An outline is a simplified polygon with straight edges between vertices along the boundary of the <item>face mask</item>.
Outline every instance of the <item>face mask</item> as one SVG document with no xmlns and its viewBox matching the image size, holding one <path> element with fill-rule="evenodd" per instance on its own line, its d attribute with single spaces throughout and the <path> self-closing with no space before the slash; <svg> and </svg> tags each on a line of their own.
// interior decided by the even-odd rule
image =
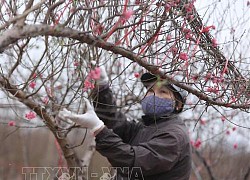
<svg viewBox="0 0 250 180">
<path fill-rule="evenodd" d="M 160 98 L 154 95 L 150 95 L 150 96 L 145 97 L 141 102 L 143 113 L 144 111 L 145 115 L 153 115 L 158 117 L 172 113 L 174 111 L 175 103 L 174 101 L 170 99 Z"/>
</svg>

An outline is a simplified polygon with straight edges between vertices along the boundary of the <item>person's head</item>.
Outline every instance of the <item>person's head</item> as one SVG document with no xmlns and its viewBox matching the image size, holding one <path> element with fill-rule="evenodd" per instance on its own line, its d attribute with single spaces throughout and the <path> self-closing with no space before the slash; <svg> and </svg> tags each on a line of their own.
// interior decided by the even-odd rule
<svg viewBox="0 0 250 180">
<path fill-rule="evenodd" d="M 150 73 L 144 73 L 141 77 L 141 81 L 147 89 L 147 93 L 145 97 L 142 101 L 142 107 L 145 114 L 152 115 L 160 116 L 165 115 L 172 113 L 178 113 L 182 112 L 184 104 L 186 99 L 187 93 L 186 91 L 172 84 L 167 83 L 166 80 L 159 79 L 154 75 Z"/>
</svg>

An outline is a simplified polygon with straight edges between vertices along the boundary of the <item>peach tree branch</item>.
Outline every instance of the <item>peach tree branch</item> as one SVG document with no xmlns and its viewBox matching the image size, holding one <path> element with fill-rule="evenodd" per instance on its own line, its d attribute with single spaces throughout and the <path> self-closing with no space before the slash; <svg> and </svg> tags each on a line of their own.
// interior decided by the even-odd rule
<svg viewBox="0 0 250 180">
<path fill-rule="evenodd" d="M 198 97 L 199 99 L 207 102 L 207 106 L 212 104 L 214 105 L 223 106 L 229 108 L 246 110 L 250 108 L 250 103 L 245 103 L 233 104 L 228 102 L 224 102 L 214 99 L 203 93 L 195 89 L 190 86 L 177 81 L 170 76 L 161 71 L 157 67 L 146 62 L 144 59 L 133 52 L 122 47 L 116 46 L 112 43 L 106 41 L 97 37 L 91 35 L 87 33 L 76 30 L 71 28 L 65 27 L 58 25 L 59 26 L 39 25 L 25 25 L 21 29 L 15 27 L 6 31 L 1 35 L 0 40 L 0 53 L 7 49 L 9 45 L 15 44 L 18 40 L 24 39 L 29 37 L 48 36 L 70 38 L 89 45 L 101 48 L 105 50 L 109 51 L 127 58 L 143 67 L 152 73 L 156 74 L 163 78 L 166 78 L 169 82 L 174 84 L 184 89 Z"/>
</svg>

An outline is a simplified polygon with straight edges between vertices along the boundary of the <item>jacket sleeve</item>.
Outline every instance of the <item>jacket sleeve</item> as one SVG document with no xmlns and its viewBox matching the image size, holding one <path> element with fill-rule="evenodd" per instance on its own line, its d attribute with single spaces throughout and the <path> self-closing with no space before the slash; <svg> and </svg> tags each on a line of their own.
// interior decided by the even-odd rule
<svg viewBox="0 0 250 180">
<path fill-rule="evenodd" d="M 180 142 L 180 138 L 176 137 L 175 135 L 164 132 L 158 132 L 148 141 L 144 143 L 140 143 L 139 145 L 135 146 L 130 145 L 125 143 L 114 133 L 110 129 L 104 128 L 96 137 L 96 149 L 103 155 L 108 158 L 113 167 L 128 167 L 130 168 L 135 167 L 139 167 L 140 172 L 132 172 L 138 174 L 142 173 L 144 175 L 148 176 L 168 171 L 176 164 L 180 156 L 182 142 Z"/>
<path fill-rule="evenodd" d="M 98 116 L 104 123 L 108 128 L 113 130 L 117 135 L 122 138 L 124 142 L 129 142 L 131 138 L 134 134 L 136 131 L 138 124 L 134 121 L 127 121 L 127 119 L 125 115 L 118 109 L 116 104 L 116 100 L 113 96 L 112 90 L 110 89 L 108 85 L 104 86 L 99 89 L 95 89 L 92 94 L 93 103 L 94 105 L 95 111 Z"/>
</svg>

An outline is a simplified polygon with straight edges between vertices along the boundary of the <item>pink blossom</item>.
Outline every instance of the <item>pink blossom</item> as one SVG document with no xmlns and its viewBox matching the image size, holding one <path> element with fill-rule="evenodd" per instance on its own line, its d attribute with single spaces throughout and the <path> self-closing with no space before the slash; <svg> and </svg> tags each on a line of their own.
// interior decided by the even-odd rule
<svg viewBox="0 0 250 180">
<path fill-rule="evenodd" d="M 223 77 L 219 77 L 219 78 L 214 76 L 214 77 L 211 78 L 212 82 L 216 84 L 221 83 L 225 82 L 224 81 L 224 78 Z"/>
<path fill-rule="evenodd" d="M 214 86 L 216 87 L 207 87 L 206 91 L 207 89 L 207 92 L 209 92 L 217 94 L 219 93 L 219 89 L 218 86 Z"/>
<path fill-rule="evenodd" d="M 223 72 L 221 74 L 222 76 L 225 72 L 227 75 L 228 71 L 228 68 L 226 67 L 224 67 Z"/>
<path fill-rule="evenodd" d="M 250 6 L 250 1 L 247 1 L 247 6 Z"/>
<path fill-rule="evenodd" d="M 230 131 L 228 129 L 226 132 L 227 135 L 230 135 Z"/>
<path fill-rule="evenodd" d="M 49 98 L 47 96 L 43 98 L 42 101 L 44 104 L 48 104 L 49 100 Z"/>
<path fill-rule="evenodd" d="M 96 80 L 100 79 L 101 71 L 102 70 L 98 67 L 96 67 L 96 68 L 90 71 L 89 76 L 90 79 Z"/>
<path fill-rule="evenodd" d="M 215 26 L 213 25 L 209 26 L 208 26 L 202 29 L 201 32 L 202 33 L 206 33 L 210 31 L 210 29 L 215 29 Z"/>
<path fill-rule="evenodd" d="M 223 123 L 226 119 L 226 117 L 224 116 L 223 117 L 222 115 L 221 120 Z"/>
<path fill-rule="evenodd" d="M 186 35 L 185 33 L 185 38 L 188 39 L 189 39 L 193 36 L 189 33 L 187 33 Z"/>
<path fill-rule="evenodd" d="M 179 50 L 175 47 L 172 47 L 171 50 L 174 55 L 176 55 L 178 51 Z"/>
<path fill-rule="evenodd" d="M 202 143 L 200 139 L 197 139 L 194 144 L 194 146 L 196 149 L 200 148 L 200 147 Z"/>
<path fill-rule="evenodd" d="M 238 100 L 234 97 L 231 98 L 231 103 L 233 103 L 237 101 Z"/>
<path fill-rule="evenodd" d="M 185 35 L 186 40 L 187 39 L 190 39 L 192 37 L 191 34 L 192 31 L 191 30 L 187 28 L 183 28 L 183 30 L 182 30 Z"/>
<path fill-rule="evenodd" d="M 187 53 L 185 53 L 181 52 L 179 56 L 180 59 L 186 61 L 188 60 L 188 56 Z"/>
<path fill-rule="evenodd" d="M 122 22 L 123 23 L 125 23 L 134 13 L 134 11 L 132 10 L 128 10 L 124 12 L 122 16 L 123 17 Z"/>
<path fill-rule="evenodd" d="M 169 33 L 166 38 L 166 41 L 170 41 L 172 37 Z"/>
<path fill-rule="evenodd" d="M 195 75 L 193 75 L 192 78 L 193 81 L 197 81 L 199 77 L 199 75 L 197 74 Z"/>
<path fill-rule="evenodd" d="M 219 81 L 220 80 L 216 77 L 215 76 L 212 80 L 213 83 L 218 83 Z"/>
<path fill-rule="evenodd" d="M 205 81 L 206 81 L 210 80 L 213 76 L 211 73 L 207 73 L 205 77 Z"/>
<path fill-rule="evenodd" d="M 190 20 L 190 21 L 194 19 L 194 15 L 188 15 L 188 20 Z"/>
<path fill-rule="evenodd" d="M 9 121 L 8 124 L 8 126 L 15 126 L 17 124 L 13 121 Z"/>
<path fill-rule="evenodd" d="M 93 32 L 97 34 L 97 35 L 101 35 L 104 29 L 104 27 L 100 24 L 98 24 L 98 26 L 97 24 L 93 30 Z"/>
<path fill-rule="evenodd" d="M 236 129 L 236 127 L 233 127 L 232 130 L 235 131 Z"/>
<path fill-rule="evenodd" d="M 212 45 L 213 47 L 217 47 L 218 43 L 217 45 L 217 41 L 214 37 L 212 40 Z"/>
<path fill-rule="evenodd" d="M 134 76 L 137 78 L 139 78 L 140 74 L 137 72 L 133 74 L 135 75 Z"/>
<path fill-rule="evenodd" d="M 191 3 L 187 4 L 184 5 L 186 6 L 184 6 L 186 11 L 188 12 L 186 13 L 192 13 L 192 11 L 194 7 L 195 6 Z"/>
<path fill-rule="evenodd" d="M 36 82 L 32 81 L 29 85 L 30 88 L 34 89 L 36 85 Z"/>
<path fill-rule="evenodd" d="M 77 8 L 74 7 L 70 8 L 70 12 L 73 13 L 76 9 Z"/>
<path fill-rule="evenodd" d="M 94 89 L 94 84 L 93 83 L 88 80 L 90 79 L 86 79 L 84 82 L 84 88 L 87 89 Z"/>
<path fill-rule="evenodd" d="M 79 66 L 81 64 L 79 62 L 75 60 L 73 64 L 75 67 Z"/>
<path fill-rule="evenodd" d="M 238 148 L 238 144 L 236 143 L 233 145 L 234 149 L 237 149 Z"/>
<path fill-rule="evenodd" d="M 33 79 L 37 78 L 37 74 L 35 72 L 32 76 L 32 80 Z"/>
<path fill-rule="evenodd" d="M 206 120 L 202 119 L 200 119 L 200 124 L 202 125 L 206 125 Z"/>
<path fill-rule="evenodd" d="M 140 4 L 140 0 L 135 0 L 135 4 L 138 5 Z"/>
<path fill-rule="evenodd" d="M 169 11 L 171 9 L 171 5 L 168 3 L 165 5 L 166 11 Z"/>
<path fill-rule="evenodd" d="M 35 113 L 32 111 L 31 111 L 27 113 L 26 112 L 25 117 L 26 119 L 31 120 L 35 118 L 36 118 L 36 113 Z"/>
<path fill-rule="evenodd" d="M 185 33 L 191 33 L 191 30 L 187 28 L 183 28 L 182 32 L 183 31 Z"/>
</svg>

